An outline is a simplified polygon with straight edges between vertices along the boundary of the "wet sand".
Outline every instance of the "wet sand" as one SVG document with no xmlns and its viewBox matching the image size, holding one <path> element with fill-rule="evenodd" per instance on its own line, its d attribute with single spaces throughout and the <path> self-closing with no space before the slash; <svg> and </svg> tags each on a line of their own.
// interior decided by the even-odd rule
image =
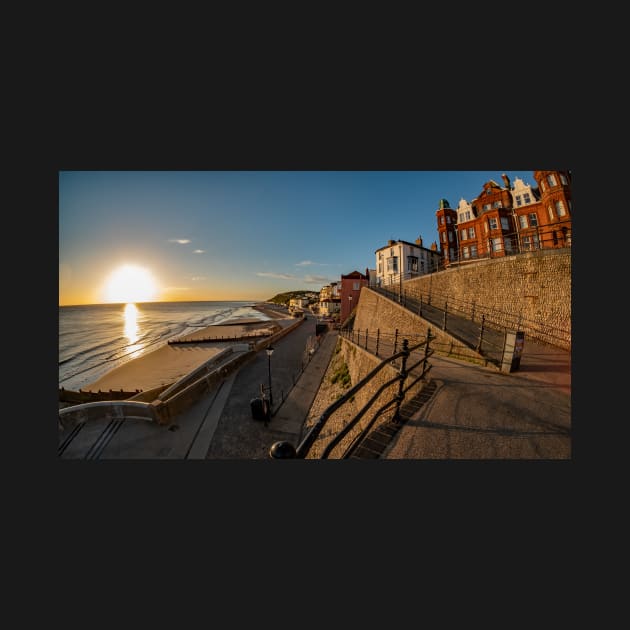
<svg viewBox="0 0 630 630">
<path fill-rule="evenodd" d="M 234 343 L 245 342 L 250 335 L 252 340 L 261 339 L 280 330 L 281 326 L 272 320 L 267 321 L 255 318 L 234 318 L 218 324 L 206 327 L 188 335 L 181 336 L 175 339 L 189 341 L 213 339 L 213 341 L 201 341 L 197 344 L 193 343 L 167 345 L 134 359 L 123 365 L 110 371 L 96 381 L 83 387 L 83 391 L 106 391 L 113 390 L 134 391 L 138 389 L 145 391 L 164 385 L 169 385 L 191 372 L 230 345 L 232 339 Z M 259 306 L 255 308 L 272 319 L 289 317 L 281 313 Z"/>
</svg>

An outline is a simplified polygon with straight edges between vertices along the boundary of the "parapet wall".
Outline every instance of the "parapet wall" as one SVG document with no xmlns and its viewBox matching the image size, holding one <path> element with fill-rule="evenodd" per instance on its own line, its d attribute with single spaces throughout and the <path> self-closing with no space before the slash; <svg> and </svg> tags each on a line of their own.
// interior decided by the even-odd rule
<svg viewBox="0 0 630 630">
<path fill-rule="evenodd" d="M 432 304 L 442 307 L 444 302 L 468 315 L 474 315 L 477 319 L 483 314 L 496 325 L 524 331 L 527 336 L 569 350 L 571 346 L 571 303 L 572 291 L 571 268 L 571 249 L 542 250 L 496 259 L 482 261 L 466 266 L 454 266 L 444 271 L 408 280 L 403 283 L 403 290 L 412 297 L 432 295 Z"/>
<path fill-rule="evenodd" d="M 438 354 L 472 362 L 487 367 L 493 367 L 488 359 L 448 333 L 397 303 L 368 288 L 363 287 L 353 327 L 359 330 L 369 329 L 374 335 L 378 329 L 381 334 L 392 334 L 398 329 L 400 341 L 406 337 L 413 343 L 413 339 L 426 335 L 429 329 L 434 339 L 431 343 L 431 347 Z M 350 370 L 354 384 L 354 373 Z"/>
</svg>

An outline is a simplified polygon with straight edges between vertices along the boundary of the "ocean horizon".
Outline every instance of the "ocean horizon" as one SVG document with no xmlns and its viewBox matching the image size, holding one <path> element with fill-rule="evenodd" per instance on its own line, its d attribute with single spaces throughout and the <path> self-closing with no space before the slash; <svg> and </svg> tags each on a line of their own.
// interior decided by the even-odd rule
<svg viewBox="0 0 630 630">
<path fill-rule="evenodd" d="M 232 301 L 150 302 L 59 306 L 59 388 L 77 391 L 94 382 L 111 370 L 167 344 L 170 339 L 191 333 L 211 325 L 219 324 L 233 318 L 255 318 L 266 321 L 270 318 L 252 307 L 261 300 Z"/>
</svg>

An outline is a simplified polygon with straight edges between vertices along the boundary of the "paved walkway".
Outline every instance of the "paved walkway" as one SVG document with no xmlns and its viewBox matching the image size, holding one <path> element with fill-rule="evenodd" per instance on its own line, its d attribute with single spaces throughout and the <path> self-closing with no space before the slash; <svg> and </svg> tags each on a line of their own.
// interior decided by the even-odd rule
<svg viewBox="0 0 630 630">
<path fill-rule="evenodd" d="M 536 354 L 530 344 L 530 353 L 519 371 L 506 374 L 466 362 L 434 355 L 430 361 L 433 366 L 429 376 L 437 385 L 435 393 L 402 427 L 381 457 L 385 459 L 485 459 L 570 459 L 572 450 L 571 431 L 570 365 L 566 363 L 567 356 L 560 353 Z"/>
</svg>

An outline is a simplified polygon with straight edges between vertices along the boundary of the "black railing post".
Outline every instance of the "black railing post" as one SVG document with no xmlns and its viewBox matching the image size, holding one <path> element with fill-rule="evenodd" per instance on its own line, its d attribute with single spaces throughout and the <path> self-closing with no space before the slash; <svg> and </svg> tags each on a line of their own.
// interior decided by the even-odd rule
<svg viewBox="0 0 630 630">
<path fill-rule="evenodd" d="M 472 303 L 471 317 L 471 321 L 474 322 L 475 312 L 475 304 L 474 299 Z"/>
<path fill-rule="evenodd" d="M 365 336 L 365 348 L 367 351 L 368 347 L 368 330 L 366 327 Z"/>
<path fill-rule="evenodd" d="M 398 333 L 398 329 L 395 329 L 395 333 L 394 344 L 393 353 L 391 354 L 395 354 L 397 351 L 397 343 Z"/>
<path fill-rule="evenodd" d="M 445 301 L 444 313 L 443 320 L 443 330 L 446 330 L 447 316 L 447 301 Z"/>
<path fill-rule="evenodd" d="M 380 328 L 377 329 L 376 345 L 376 349 L 375 353 L 378 358 L 379 345 L 380 337 Z"/>
<path fill-rule="evenodd" d="M 427 333 L 425 345 L 423 364 L 422 370 L 422 374 L 424 375 L 426 371 L 427 361 L 428 363 L 429 342 L 430 344 L 431 330 L 429 326 L 427 329 Z"/>
<path fill-rule="evenodd" d="M 481 321 L 479 340 L 476 348 L 476 352 L 481 353 L 482 340 L 483 336 L 485 318 L 485 314 L 482 314 Z"/>
<path fill-rule="evenodd" d="M 418 316 L 422 316 L 422 293 L 420 293 L 419 310 L 418 314 L 420 315 Z"/>
<path fill-rule="evenodd" d="M 399 384 L 399 389 L 396 398 L 396 406 L 392 421 L 397 424 L 400 422 L 400 407 L 404 397 L 404 383 L 407 376 L 406 365 L 409 354 L 408 344 L 408 340 L 405 338 L 402 343 L 402 352 L 404 353 L 401 359 L 400 377 Z"/>
</svg>

